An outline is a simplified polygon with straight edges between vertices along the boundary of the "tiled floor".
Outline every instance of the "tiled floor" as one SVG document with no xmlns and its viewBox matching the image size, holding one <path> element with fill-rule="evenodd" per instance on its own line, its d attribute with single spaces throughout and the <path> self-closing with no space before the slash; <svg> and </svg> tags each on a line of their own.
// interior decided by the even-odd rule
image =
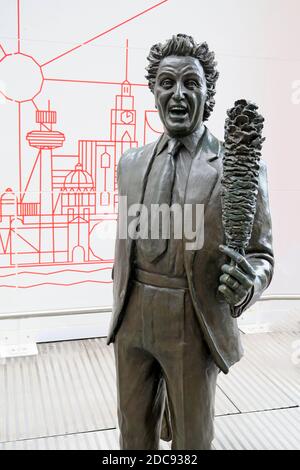
<svg viewBox="0 0 300 470">
<path fill-rule="evenodd" d="M 118 449 L 118 434 L 116 428 L 116 397 L 113 348 L 106 346 L 105 339 L 90 339 L 86 340 L 39 344 L 39 356 L 9 359 L 0 365 L 0 449 Z M 296 341 L 300 338 L 300 324 L 297 320 L 288 328 L 270 333 L 248 334 L 242 335 L 246 355 L 241 362 L 234 366 L 227 377 L 220 373 L 216 404 L 216 436 L 214 443 L 215 449 L 300 449 L 300 366 L 292 358 Z"/>
</svg>

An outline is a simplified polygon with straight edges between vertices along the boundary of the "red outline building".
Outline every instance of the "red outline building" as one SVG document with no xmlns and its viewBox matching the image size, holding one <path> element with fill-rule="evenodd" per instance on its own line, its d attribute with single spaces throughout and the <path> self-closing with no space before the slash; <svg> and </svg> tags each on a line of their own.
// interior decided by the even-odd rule
<svg viewBox="0 0 300 470">
<path fill-rule="evenodd" d="M 96 226 L 104 220 L 116 220 L 117 198 L 116 170 L 119 158 L 126 149 L 137 146 L 136 133 L 136 114 L 130 83 L 126 79 L 121 86 L 121 92 L 115 97 L 115 105 L 111 112 L 110 140 L 79 140 L 78 145 L 78 155 L 72 159 L 74 167 L 60 167 L 64 155 L 56 156 L 53 151 L 63 146 L 65 138 L 63 133 L 52 128 L 56 123 L 56 111 L 50 110 L 36 110 L 36 120 L 40 128 L 27 133 L 26 139 L 31 147 L 38 149 L 38 153 L 25 186 L 25 192 L 18 198 L 9 187 L 0 197 L 0 257 L 2 266 L 31 264 L 82 263 L 88 262 L 111 261 L 105 258 L 105 253 L 101 254 L 100 241 L 97 247 L 91 244 L 91 235 Z M 36 200 L 28 201 L 32 197 L 31 182 L 37 180 L 38 175 L 39 189 L 35 188 Z"/>
<path fill-rule="evenodd" d="M 136 131 L 136 112 L 132 86 L 148 86 L 144 84 L 133 84 L 128 81 L 128 41 L 126 41 L 126 71 L 125 78 L 110 114 L 110 133 L 109 140 L 79 140 L 77 155 L 56 154 L 57 149 L 63 147 L 65 136 L 61 131 L 54 129 L 57 119 L 56 112 L 50 109 L 42 110 L 36 105 L 35 98 L 41 91 L 44 81 L 69 82 L 118 85 L 118 83 L 83 80 L 71 80 L 47 77 L 44 72 L 49 64 L 62 58 L 80 48 L 165 4 L 169 0 L 162 0 L 111 27 L 95 36 L 47 61 L 40 65 L 30 56 L 21 51 L 21 41 L 20 0 L 17 0 L 17 51 L 9 55 L 0 43 L 0 63 L 10 57 L 32 59 L 39 68 L 40 83 L 33 97 L 8 96 L 0 89 L 0 94 L 10 101 L 16 101 L 18 108 L 18 143 L 19 187 L 15 193 L 9 186 L 0 196 L 0 269 L 33 266 L 30 272 L 18 270 L 19 274 L 49 274 L 37 267 L 73 264 L 102 263 L 109 264 L 112 260 L 98 236 L 106 222 L 115 224 L 118 203 L 116 170 L 119 158 L 126 149 L 138 146 Z M 36 121 L 39 127 L 27 133 L 26 139 L 29 146 L 38 151 L 27 181 L 24 182 L 22 167 L 22 104 L 25 100 L 33 103 L 36 111 Z M 147 109 L 144 113 L 144 143 L 159 133 L 151 124 L 154 111 Z M 14 276 L 15 272 L 10 269 L 1 273 L 2 278 Z M 67 284 L 59 281 L 59 285 L 70 285 L 90 280 L 78 281 Z M 76 267 L 69 272 L 85 272 Z M 27 288 L 44 283 L 34 284 L 31 280 Z M 65 271 L 60 268 L 52 274 Z M 100 271 L 107 268 L 97 268 L 93 271 Z M 11 284 L 0 287 L 15 287 Z"/>
</svg>

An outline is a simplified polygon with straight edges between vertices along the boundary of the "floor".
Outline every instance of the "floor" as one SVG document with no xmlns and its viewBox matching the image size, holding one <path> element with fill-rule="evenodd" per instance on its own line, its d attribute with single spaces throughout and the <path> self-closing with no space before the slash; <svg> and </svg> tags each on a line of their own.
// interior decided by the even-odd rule
<svg viewBox="0 0 300 470">
<path fill-rule="evenodd" d="M 7 359 L 0 364 L 0 450 L 18 449 L 118 449 L 118 432 L 116 428 L 116 397 L 113 348 L 106 346 L 104 338 L 42 344 L 38 345 L 39 356 Z M 217 393 L 214 449 L 277 449 L 281 450 L 300 449 L 300 317 L 269 333 L 243 334 L 245 357 L 231 371 L 227 377 L 220 373 Z"/>
</svg>

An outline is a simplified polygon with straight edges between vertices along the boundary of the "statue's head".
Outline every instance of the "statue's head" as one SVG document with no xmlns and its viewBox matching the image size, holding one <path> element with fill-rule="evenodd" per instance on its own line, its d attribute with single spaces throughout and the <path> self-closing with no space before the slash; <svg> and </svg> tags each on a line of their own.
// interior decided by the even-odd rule
<svg viewBox="0 0 300 470">
<path fill-rule="evenodd" d="M 214 99 L 216 83 L 219 75 L 216 66 L 214 53 L 210 51 L 206 43 L 197 44 L 192 37 L 184 34 L 177 34 L 163 44 L 159 43 L 152 46 L 148 57 L 147 78 L 150 90 L 154 93 L 155 104 L 165 129 L 170 136 L 182 136 L 189 135 L 204 121 L 208 119 L 215 105 Z"/>
</svg>

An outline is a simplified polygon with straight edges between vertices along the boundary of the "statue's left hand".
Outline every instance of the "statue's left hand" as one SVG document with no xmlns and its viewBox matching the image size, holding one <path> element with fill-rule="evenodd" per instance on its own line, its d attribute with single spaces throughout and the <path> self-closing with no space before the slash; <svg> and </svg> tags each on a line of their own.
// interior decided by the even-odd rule
<svg viewBox="0 0 300 470">
<path fill-rule="evenodd" d="M 235 262 L 234 265 L 224 264 L 221 269 L 223 273 L 220 277 L 220 284 L 218 288 L 219 292 L 222 293 L 225 299 L 231 306 L 235 306 L 241 303 L 247 296 L 251 290 L 254 284 L 256 276 L 255 270 L 253 268 L 244 256 L 232 249 L 224 245 L 220 245 L 219 248 L 221 252 L 231 258 Z"/>
</svg>

